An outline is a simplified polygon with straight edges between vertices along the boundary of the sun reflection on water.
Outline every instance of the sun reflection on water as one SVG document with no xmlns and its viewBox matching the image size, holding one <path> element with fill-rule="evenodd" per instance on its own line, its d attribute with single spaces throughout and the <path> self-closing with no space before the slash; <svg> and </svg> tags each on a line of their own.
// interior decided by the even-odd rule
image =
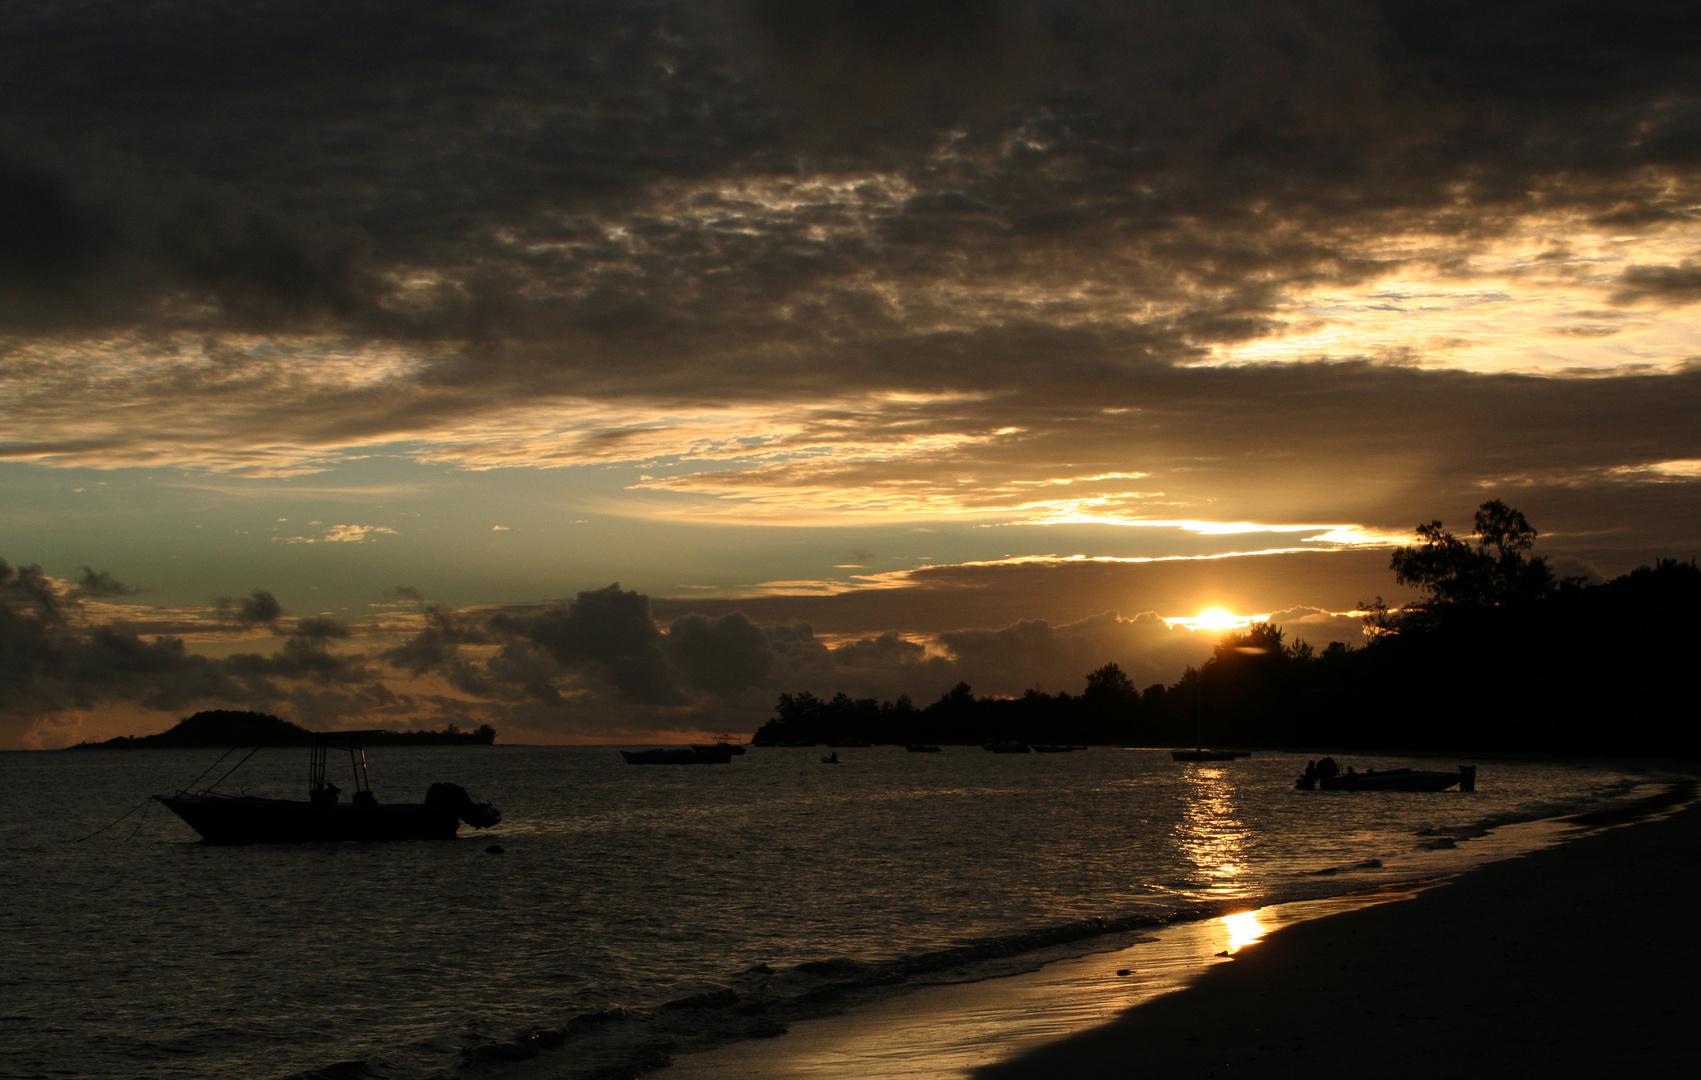
<svg viewBox="0 0 1701 1080">
<path fill-rule="evenodd" d="M 1182 794 L 1186 806 L 1176 827 L 1177 846 L 1192 863 L 1208 897 L 1232 898 L 1248 895 L 1248 887 L 1243 883 L 1249 871 L 1249 848 L 1252 838 L 1241 806 L 1235 782 L 1228 769 L 1207 767 L 1188 769 Z"/>
<path fill-rule="evenodd" d="M 1232 953 L 1259 940 L 1265 932 L 1265 927 L 1259 922 L 1257 910 L 1222 916 L 1219 921 L 1227 930 L 1230 936 L 1225 951 Z"/>
</svg>

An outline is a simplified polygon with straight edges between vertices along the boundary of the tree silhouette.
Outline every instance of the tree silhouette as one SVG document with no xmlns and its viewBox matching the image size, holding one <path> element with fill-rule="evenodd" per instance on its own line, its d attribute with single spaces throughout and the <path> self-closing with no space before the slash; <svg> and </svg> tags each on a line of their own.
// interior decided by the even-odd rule
<svg viewBox="0 0 1701 1080">
<path fill-rule="evenodd" d="M 1090 699 L 1126 700 L 1138 697 L 1138 690 L 1117 663 L 1111 662 L 1087 675 L 1085 695 Z"/>
<path fill-rule="evenodd" d="M 1417 587 L 1421 599 L 1405 608 L 1400 618 L 1389 620 L 1385 613 L 1377 624 L 1381 629 L 1396 631 L 1409 622 L 1430 623 L 1457 609 L 1478 609 L 1539 599 L 1555 591 L 1555 579 L 1544 558 L 1527 555 L 1538 533 L 1520 511 L 1497 499 L 1483 503 L 1475 514 L 1475 547 L 1446 530 L 1438 519 L 1416 527 L 1424 544 L 1397 548 L 1389 563 L 1399 583 Z"/>
</svg>

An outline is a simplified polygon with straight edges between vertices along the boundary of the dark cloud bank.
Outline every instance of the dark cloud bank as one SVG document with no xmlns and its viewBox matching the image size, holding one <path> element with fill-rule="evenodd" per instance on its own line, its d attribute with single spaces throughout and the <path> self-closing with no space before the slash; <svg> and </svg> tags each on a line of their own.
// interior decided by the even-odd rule
<svg viewBox="0 0 1701 1080">
<path fill-rule="evenodd" d="M 261 650 L 214 657 L 195 653 L 177 635 L 142 636 L 132 625 L 89 617 L 76 597 L 32 568 L 0 564 L 0 736 L 17 745 L 39 721 L 119 705 L 172 715 L 212 706 L 244 706 L 282 713 L 311 726 L 491 722 L 512 740 L 641 739 L 652 733 L 753 729 L 768 717 L 778 692 L 799 690 L 930 701 L 961 680 L 984 694 L 1018 694 L 1031 687 L 1078 690 L 1089 670 L 1116 661 L 1141 685 L 1170 680 L 1209 653 L 1210 641 L 1169 627 L 1151 612 L 1126 619 L 1108 610 L 1060 624 L 1029 618 L 992 630 L 957 629 L 910 638 L 893 632 L 820 638 L 808 622 L 786 621 L 760 626 L 741 611 L 680 614 L 659 626 L 649 597 L 612 585 L 555 605 L 480 612 L 423 607 L 422 626 L 398 646 L 374 647 L 337 619 L 272 612 L 275 637 Z M 1276 613 L 1296 635 L 1351 640 L 1358 634 L 1357 621 L 1308 608 Z M 247 626 L 242 609 L 226 609 L 230 626 Z M 427 690 L 433 678 L 454 690 Z"/>
<path fill-rule="evenodd" d="M 1125 3 L 1024 0 L 483 3 L 87 2 L 11 4 L 0 21 L 0 327 L 19 343 L 192 332 L 211 342 L 250 332 L 400 343 L 428 362 L 382 389 L 311 386 L 236 347 L 148 392 L 254 396 L 251 436 L 322 446 L 425 435 L 451 420 L 553 395 L 657 404 L 762 402 L 888 391 L 973 394 L 973 404 L 929 409 L 905 422 L 971 436 L 1020 426 L 1022 461 L 1063 468 L 1096 444 L 1112 465 L 1157 473 L 1175 498 L 1198 507 L 1215 491 L 1223 514 L 1322 513 L 1332 491 L 1360 490 L 1351 520 L 1398 526 L 1445 498 L 1473 506 L 1476 485 L 1520 481 L 1590 531 L 1680 519 L 1682 539 L 1701 535 L 1685 492 L 1611 471 L 1695 457 L 1701 372 L 1595 380 L 1465 375 L 1345 358 L 1269 371 L 1203 371 L 1183 366 L 1209 348 L 1267 335 L 1285 291 L 1368 280 L 1398 263 L 1388 243 L 1420 234 L 1452 259 L 1533 218 L 1634 236 L 1692 221 L 1701 193 L 1701 12 L 1677 3 Z M 42 433 L 89 388 L 50 383 L 29 406 L 46 419 L 5 454 L 144 454 L 145 430 L 60 445 Z M 1695 259 L 1628 268 L 1604 307 L 1693 304 Z M 952 466 L 1003 470 L 995 439 Z"/>
<path fill-rule="evenodd" d="M 1498 10 L 1446 3 L 1155 4 L 848 0 L 794 3 L 171 3 L 142 1 L 11 4 L 0 22 L 0 124 L 8 137 L 0 172 L 0 313 L 13 330 L 115 326 L 305 329 L 491 343 L 446 359 L 439 378 L 498 387 L 515 365 L 561 389 L 699 388 L 701 362 L 729 359 L 779 332 L 791 357 L 779 386 L 844 379 L 795 355 L 800 347 L 831 355 L 839 329 L 895 348 L 943 310 L 882 311 L 854 284 L 871 272 L 901 286 L 984 279 L 1034 287 L 1091 280 L 1180 305 L 1171 317 L 1091 329 L 1078 369 L 1185 358 L 1198 343 L 1256 334 L 1269 297 L 1284 284 L 1371 273 L 1354 241 L 1420 226 L 1489 233 L 1525 213 L 1575 211 L 1629 229 L 1691 214 L 1701 123 L 1701 17 L 1688 5 L 1539 3 Z M 783 213 L 727 193 L 753 181 L 796 183 L 815 175 L 873 177 L 847 201 L 811 196 Z M 1693 265 L 1640 268 L 1625 279 L 1625 299 L 1693 300 Z M 849 378 L 933 384 L 962 377 L 949 350 L 925 352 L 918 371 L 879 361 Z M 1070 345 L 1058 319 L 1033 312 L 1009 327 Z M 662 211 L 655 187 L 704 188 L 686 214 Z M 665 345 L 708 338 L 683 365 Z M 1029 384 L 1022 371 L 994 364 L 992 382 Z"/>
</svg>

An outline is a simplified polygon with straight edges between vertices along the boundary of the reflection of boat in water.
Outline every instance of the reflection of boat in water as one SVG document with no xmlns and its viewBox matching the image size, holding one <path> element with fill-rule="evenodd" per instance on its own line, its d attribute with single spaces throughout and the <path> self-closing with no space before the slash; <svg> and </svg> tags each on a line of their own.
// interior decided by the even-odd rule
<svg viewBox="0 0 1701 1080">
<path fill-rule="evenodd" d="M 212 785 L 198 792 L 180 791 L 170 796 L 155 796 L 211 844 L 291 843 L 342 840 L 382 841 L 454 837 L 461 821 L 480 829 L 500 823 L 502 814 L 489 804 L 477 803 L 457 784 L 433 783 L 422 803 L 380 804 L 370 789 L 363 739 L 367 732 L 314 733 L 310 749 L 309 801 L 222 794 L 212 789 L 235 772 L 235 767 Z M 340 802 L 340 790 L 326 776 L 327 751 L 332 747 L 348 751 L 355 790 L 349 803 Z"/>
<path fill-rule="evenodd" d="M 1306 790 L 1439 792 L 1458 786 L 1462 792 L 1475 791 L 1475 766 L 1461 765 L 1456 772 L 1421 770 L 1406 768 L 1383 770 L 1370 769 L 1360 773 L 1350 766 L 1343 772 L 1332 758 L 1327 757 L 1315 762 L 1310 762 L 1294 783 L 1297 789 Z"/>
<path fill-rule="evenodd" d="M 725 764 L 730 762 L 732 754 L 724 749 L 689 747 L 661 748 L 642 751 L 619 751 L 626 762 L 634 765 L 653 764 Z"/>
</svg>

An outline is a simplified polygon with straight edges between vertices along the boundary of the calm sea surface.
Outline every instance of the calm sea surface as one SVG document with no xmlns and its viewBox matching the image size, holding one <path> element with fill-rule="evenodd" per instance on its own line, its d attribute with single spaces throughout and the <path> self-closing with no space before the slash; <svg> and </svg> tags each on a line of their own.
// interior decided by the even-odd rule
<svg viewBox="0 0 1701 1080">
<path fill-rule="evenodd" d="M 750 1037 L 853 989 L 863 995 L 918 978 L 971 978 L 1072 942 L 1084 952 L 1101 933 L 1454 870 L 1495 849 L 1482 827 L 1610 804 L 1648 778 L 1604 766 L 1482 760 L 1476 793 L 1374 795 L 1292 791 L 1303 758 L 1269 753 L 1223 765 L 1175 765 L 1164 751 L 1095 749 L 1071 754 L 997 755 L 966 747 L 915 755 L 896 748 L 838 750 L 844 765 L 821 766 L 819 749 L 757 749 L 725 766 L 626 766 L 612 748 L 385 748 L 372 753 L 372 784 L 381 801 L 418 801 L 433 780 L 455 781 L 504 810 L 503 825 L 448 841 L 210 849 L 164 808 L 152 804 L 89 840 L 78 841 L 153 794 L 188 785 L 219 752 L 132 750 L 0 754 L 0 1068 L 5 1077 L 450 1077 L 476 1062 L 485 1076 L 536 1044 L 587 1061 L 654 1061 L 657 1048 Z M 304 798 L 306 750 L 266 750 L 221 789 Z M 1451 767 L 1458 762 L 1354 757 L 1358 767 Z"/>
</svg>

